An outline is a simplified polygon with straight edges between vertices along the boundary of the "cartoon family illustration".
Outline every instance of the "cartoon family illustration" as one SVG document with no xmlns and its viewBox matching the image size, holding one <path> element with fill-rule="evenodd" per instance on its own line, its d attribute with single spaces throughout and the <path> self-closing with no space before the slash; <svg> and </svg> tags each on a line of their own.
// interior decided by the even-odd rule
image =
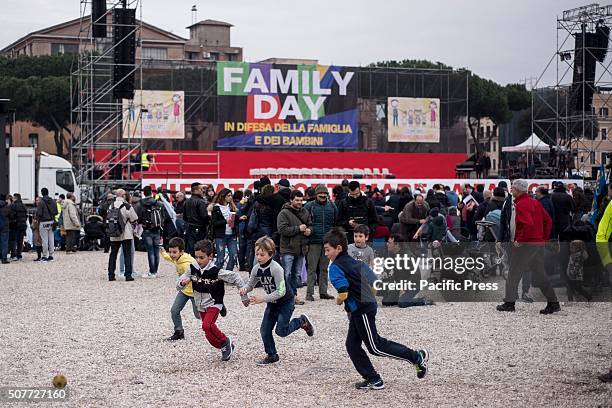
<svg viewBox="0 0 612 408">
<path fill-rule="evenodd" d="M 392 125 L 395 127 L 400 127 L 400 112 L 402 116 L 401 120 L 402 124 L 402 127 L 425 127 L 429 124 L 429 128 L 437 128 L 436 124 L 438 119 L 438 103 L 433 100 L 430 101 L 429 106 L 429 112 L 422 110 L 424 109 L 408 109 L 404 110 L 400 109 L 400 103 L 398 99 L 392 99 L 390 103 L 391 107 Z M 429 121 L 427 115 L 429 113 Z"/>
<path fill-rule="evenodd" d="M 141 104 L 135 104 L 133 100 L 129 100 L 127 105 L 128 121 L 130 122 L 134 122 L 138 113 L 140 114 L 140 119 L 144 122 L 148 121 L 163 122 L 168 122 L 170 118 L 170 113 L 172 116 L 172 122 L 176 123 L 180 123 L 181 119 L 181 113 L 183 108 L 182 103 L 182 96 L 177 93 L 172 96 L 172 103 L 166 105 L 162 102 L 149 103 L 145 105 Z"/>
</svg>

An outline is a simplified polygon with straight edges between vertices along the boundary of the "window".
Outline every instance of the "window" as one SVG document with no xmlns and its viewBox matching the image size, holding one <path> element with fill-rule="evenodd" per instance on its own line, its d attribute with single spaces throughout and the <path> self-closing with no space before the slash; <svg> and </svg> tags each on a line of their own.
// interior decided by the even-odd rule
<svg viewBox="0 0 612 408">
<path fill-rule="evenodd" d="M 55 56 L 59 55 L 68 54 L 78 54 L 79 47 L 78 44 L 68 44 L 56 43 L 52 43 L 51 46 L 51 54 Z"/>
<path fill-rule="evenodd" d="M 56 170 L 56 184 L 60 187 L 69 192 L 74 192 L 74 182 L 73 175 L 72 171 L 66 170 Z"/>
<path fill-rule="evenodd" d="M 589 156 L 589 160 L 590 164 L 595 164 L 595 152 L 590 152 Z"/>
<path fill-rule="evenodd" d="M 607 107 L 604 107 L 600 108 L 600 116 L 605 117 L 609 116 L 608 115 L 608 109 Z"/>
<path fill-rule="evenodd" d="M 231 61 L 237 61 L 238 59 L 236 54 L 229 54 L 228 56 L 228 60 Z"/>
<path fill-rule="evenodd" d="M 167 48 L 142 47 L 142 59 L 168 60 L 168 52 Z"/>
<path fill-rule="evenodd" d="M 38 145 L 38 134 L 36 133 L 31 133 L 28 135 L 29 145 L 36 148 Z"/>
<path fill-rule="evenodd" d="M 607 133 L 608 129 L 606 128 L 602 128 L 601 131 L 601 138 L 604 140 L 608 139 L 607 138 Z"/>
<path fill-rule="evenodd" d="M 220 60 L 219 59 L 219 53 L 213 52 L 211 52 L 210 55 L 210 59 L 214 61 Z"/>
<path fill-rule="evenodd" d="M 486 131 L 486 136 L 489 137 L 490 137 L 491 133 L 491 126 L 487 126 Z"/>
<path fill-rule="evenodd" d="M 494 140 L 492 143 L 492 152 L 495 152 L 497 149 L 496 143 Z"/>
<path fill-rule="evenodd" d="M 496 159 L 492 159 L 492 168 L 493 170 L 497 170 L 496 165 Z"/>
</svg>

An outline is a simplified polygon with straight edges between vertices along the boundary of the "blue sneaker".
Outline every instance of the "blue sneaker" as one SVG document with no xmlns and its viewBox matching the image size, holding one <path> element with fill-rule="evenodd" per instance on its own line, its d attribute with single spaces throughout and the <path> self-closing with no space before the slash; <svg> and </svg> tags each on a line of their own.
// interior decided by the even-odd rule
<svg viewBox="0 0 612 408">
<path fill-rule="evenodd" d="M 420 379 L 424 378 L 427 372 L 427 363 L 429 358 L 429 354 L 427 350 L 423 349 L 416 352 L 420 355 L 421 359 L 420 363 L 414 364 L 417 372 L 417 377 Z"/>
</svg>

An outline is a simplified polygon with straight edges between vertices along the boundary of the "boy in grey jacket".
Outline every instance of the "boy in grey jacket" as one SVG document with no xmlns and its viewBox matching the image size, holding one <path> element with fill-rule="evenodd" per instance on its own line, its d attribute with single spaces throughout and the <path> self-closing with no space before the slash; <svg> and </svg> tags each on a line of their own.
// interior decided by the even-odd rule
<svg viewBox="0 0 612 408">
<path fill-rule="evenodd" d="M 212 346 L 222 351 L 222 361 L 228 361 L 231 357 L 235 348 L 231 339 L 224 334 L 216 325 L 216 321 L 223 306 L 223 300 L 225 292 L 225 283 L 233 284 L 241 288 L 245 287 L 239 273 L 218 268 L 213 261 L 214 250 L 211 241 L 203 240 L 195 243 L 195 256 L 196 262 L 191 264 L 189 269 L 180 278 L 176 289 L 182 290 L 190 281 L 192 284 L 194 301 L 202 319 L 202 327 L 207 339 Z M 248 307 L 248 299 L 243 294 L 243 304 Z"/>
<path fill-rule="evenodd" d="M 267 303 L 260 329 L 265 351 L 267 356 L 256 363 L 261 366 L 272 364 L 279 361 L 272 332 L 276 325 L 275 331 L 278 336 L 285 337 L 299 329 L 304 329 L 309 337 L 314 336 L 314 326 L 308 317 L 303 314 L 298 318 L 292 318 L 294 307 L 294 298 L 293 293 L 287 290 L 284 270 L 273 258 L 275 251 L 275 245 L 272 239 L 266 236 L 257 240 L 255 247 L 255 253 L 257 262 L 252 269 L 250 279 L 246 287 L 239 291 L 243 296 L 252 291 L 259 281 L 265 292 L 264 296 L 253 295 L 248 299 L 251 304 Z"/>
</svg>

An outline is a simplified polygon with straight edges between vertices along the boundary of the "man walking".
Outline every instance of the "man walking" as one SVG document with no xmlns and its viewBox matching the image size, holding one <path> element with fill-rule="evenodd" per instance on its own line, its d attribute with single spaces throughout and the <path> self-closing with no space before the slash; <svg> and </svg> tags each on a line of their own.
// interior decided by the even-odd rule
<svg viewBox="0 0 612 408">
<path fill-rule="evenodd" d="M 109 210 L 107 216 L 108 232 L 111 242 L 111 249 L 109 258 L 108 273 L 109 281 L 115 281 L 116 260 L 120 247 L 124 255 L 125 277 L 125 281 L 133 281 L 132 271 L 132 242 L 134 237 L 132 224 L 138 220 L 137 214 L 132 206 L 126 202 L 125 198 L 126 192 L 122 189 L 116 190 L 116 198 Z"/>
<path fill-rule="evenodd" d="M 147 252 L 149 269 L 149 273 L 142 276 L 146 278 L 156 278 L 160 259 L 160 246 L 161 226 L 163 225 L 162 204 L 152 196 L 152 190 L 150 186 L 146 186 L 142 189 L 144 197 L 136 208 L 136 212 L 139 222 L 143 228 L 142 239 Z"/>
<path fill-rule="evenodd" d="M 298 190 L 293 190 L 290 196 L 290 202 L 285 204 L 278 216 L 277 225 L 280 236 L 280 252 L 282 263 L 285 273 L 285 279 L 288 293 L 292 293 L 295 298 L 295 304 L 301 305 L 305 302 L 301 300 L 297 297 L 298 282 L 298 277 L 304 261 L 304 257 L 307 251 L 307 245 L 308 237 L 312 234 L 310 213 L 302 206 L 303 202 L 303 193 Z"/>
<path fill-rule="evenodd" d="M 27 217 L 28 219 L 27 209 L 23 203 L 19 193 L 15 193 L 13 196 L 13 202 L 10 206 L 10 218 L 11 222 L 9 227 L 12 234 L 14 230 L 15 237 L 15 241 L 11 250 L 11 254 L 12 260 L 17 261 L 22 259 L 23 244 L 27 229 Z"/>
<path fill-rule="evenodd" d="M 49 197 L 49 193 L 47 188 L 42 188 L 41 193 L 42 197 L 36 211 L 36 215 L 39 221 L 39 228 L 42 244 L 42 255 L 41 262 L 53 261 L 53 256 L 55 247 L 54 236 L 54 226 L 55 218 L 58 213 L 56 201 Z"/>
<path fill-rule="evenodd" d="M 203 186 L 200 183 L 196 182 L 191 185 L 191 197 L 185 201 L 183 218 L 184 217 L 186 228 L 185 238 L 186 242 L 186 251 L 193 256 L 195 256 L 195 243 L 206 238 L 208 226 L 210 222 L 210 217 L 208 213 L 206 200 L 204 198 Z"/>
<path fill-rule="evenodd" d="M 310 202 L 305 205 L 305 209 L 310 213 L 312 222 L 312 233 L 309 238 L 309 244 L 307 258 L 307 268 L 308 272 L 307 283 L 307 290 L 306 301 L 314 301 L 314 286 L 318 277 L 319 295 L 321 299 L 333 299 L 335 298 L 327 293 L 328 283 L 328 269 L 329 261 L 324 252 L 323 239 L 325 235 L 335 225 L 337 214 L 337 208 L 329 198 L 329 191 L 325 185 L 321 184 L 315 188 L 315 200 Z"/>
<path fill-rule="evenodd" d="M 540 311 L 541 314 L 551 314 L 561 310 L 554 290 L 544 271 L 543 257 L 544 243 L 550 235 L 552 220 L 539 202 L 527 194 L 529 183 L 523 179 L 518 179 L 512 185 L 511 191 L 515 204 L 514 217 L 515 221 L 510 228 L 510 242 L 512 242 L 512 255 L 509 275 L 506 286 L 504 303 L 497 306 L 497 311 L 515 311 L 515 303 L 517 296 L 518 284 L 525 270 L 529 268 L 532 273 L 532 285 L 539 287 L 548 302 L 546 308 Z"/>
</svg>

